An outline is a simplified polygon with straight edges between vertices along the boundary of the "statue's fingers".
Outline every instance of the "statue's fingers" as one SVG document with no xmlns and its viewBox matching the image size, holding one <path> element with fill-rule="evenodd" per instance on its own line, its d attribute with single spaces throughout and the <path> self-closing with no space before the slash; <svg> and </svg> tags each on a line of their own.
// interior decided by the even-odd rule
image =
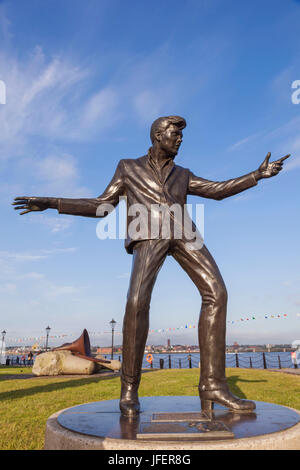
<svg viewBox="0 0 300 470">
<path fill-rule="evenodd" d="M 272 174 L 275 175 L 276 175 L 282 170 L 282 166 L 280 165 L 276 166 L 278 165 L 274 166 L 273 166 L 272 170 Z"/>
<path fill-rule="evenodd" d="M 17 201 L 11 204 L 13 205 L 28 204 L 29 201 L 27 200 L 21 199 Z"/>
<path fill-rule="evenodd" d="M 20 206 L 14 207 L 14 210 L 19 210 L 28 209 L 28 206 L 27 205 L 24 205 Z"/>
<path fill-rule="evenodd" d="M 20 205 L 24 205 L 28 203 L 28 201 L 26 200 L 19 200 L 17 201 L 12 203 L 13 206 Z"/>
<path fill-rule="evenodd" d="M 268 152 L 266 156 L 265 161 L 269 161 L 269 160 L 271 156 L 271 152 Z"/>
<path fill-rule="evenodd" d="M 271 152 L 268 152 L 268 153 L 265 158 L 262 164 L 263 165 L 266 167 L 268 164 L 271 156 Z"/>
<path fill-rule="evenodd" d="M 18 197 L 14 198 L 15 201 L 22 200 L 26 200 L 26 201 L 30 199 L 30 197 L 22 196 L 24 197 Z"/>
<path fill-rule="evenodd" d="M 281 158 L 276 161 L 277 162 L 284 163 L 282 162 L 291 156 L 290 154 L 287 155 Z"/>
<path fill-rule="evenodd" d="M 22 205 L 26 206 L 30 204 L 30 201 L 28 200 L 19 200 L 12 204 L 14 207 L 15 205 L 18 206 Z"/>
<path fill-rule="evenodd" d="M 27 213 L 31 212 L 31 210 L 26 210 L 22 212 L 21 211 L 19 215 L 23 215 Z"/>
</svg>

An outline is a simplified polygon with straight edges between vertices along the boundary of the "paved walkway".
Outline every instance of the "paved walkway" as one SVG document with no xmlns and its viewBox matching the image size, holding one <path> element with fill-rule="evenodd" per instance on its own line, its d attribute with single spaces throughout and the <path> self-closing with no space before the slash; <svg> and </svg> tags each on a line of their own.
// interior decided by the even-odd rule
<svg viewBox="0 0 300 470">
<path fill-rule="evenodd" d="M 300 377 L 300 368 L 296 369 L 294 368 L 291 368 L 287 369 L 267 369 L 274 372 L 278 372 L 291 374 L 294 375 L 299 375 Z"/>
<path fill-rule="evenodd" d="M 3 380 L 25 379 L 43 379 L 64 378 L 97 378 L 111 376 L 115 376 L 115 377 L 119 376 L 119 372 L 107 371 L 103 372 L 89 375 L 85 375 L 79 374 L 75 375 L 67 374 L 63 375 L 47 376 L 36 376 L 33 374 L 22 374 L 24 373 L 16 374 L 6 374 L 0 375 L 0 381 Z"/>
</svg>

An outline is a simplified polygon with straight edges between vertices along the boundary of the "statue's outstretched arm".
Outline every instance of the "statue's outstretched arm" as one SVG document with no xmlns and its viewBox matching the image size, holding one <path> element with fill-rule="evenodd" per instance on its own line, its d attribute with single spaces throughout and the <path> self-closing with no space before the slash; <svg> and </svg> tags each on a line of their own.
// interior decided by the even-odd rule
<svg viewBox="0 0 300 470">
<path fill-rule="evenodd" d="M 188 194 L 219 200 L 232 196 L 252 187 L 256 185 L 258 180 L 274 176 L 278 174 L 282 169 L 284 160 L 288 158 L 291 155 L 287 155 L 273 162 L 268 162 L 272 153 L 268 153 L 264 161 L 257 170 L 243 176 L 225 181 L 221 182 L 210 181 L 196 176 L 190 171 L 190 176 L 188 190 Z"/>
<path fill-rule="evenodd" d="M 119 197 L 124 194 L 124 188 L 123 165 L 121 160 L 118 165 L 115 173 L 111 181 L 103 193 L 103 194 L 96 198 L 86 198 L 74 199 L 45 197 L 16 197 L 13 204 L 15 210 L 21 210 L 20 215 L 22 215 L 34 211 L 43 211 L 47 209 L 57 209 L 59 213 L 84 216 L 89 217 L 96 217 L 97 208 L 102 204 L 109 204 L 114 207 L 116 207 L 119 201 Z"/>
</svg>

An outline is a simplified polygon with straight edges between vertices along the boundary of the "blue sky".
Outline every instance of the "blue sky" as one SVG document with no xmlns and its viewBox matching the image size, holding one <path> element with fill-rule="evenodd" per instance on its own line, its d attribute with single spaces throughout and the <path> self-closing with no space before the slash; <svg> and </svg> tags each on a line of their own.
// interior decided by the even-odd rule
<svg viewBox="0 0 300 470">
<path fill-rule="evenodd" d="M 190 197 L 188 203 L 205 203 L 205 242 L 218 264 L 229 292 L 228 321 L 227 343 L 274 343 L 291 342 L 300 336 L 299 245 L 300 105 L 291 103 L 292 81 L 300 79 L 300 2 L 268 0 L 247 2 L 224 0 L 106 1 L 50 0 L 0 1 L 0 79 L 6 83 L 6 105 L 0 105 L 1 236 L 0 259 L 0 289 L 1 329 L 6 328 L 8 339 L 43 335 L 47 324 L 51 326 L 51 335 L 80 334 L 83 328 L 103 335 L 91 336 L 92 344 L 110 344 L 109 322 L 114 316 L 118 333 L 121 329 L 132 258 L 125 252 L 122 240 L 99 240 L 96 236 L 97 220 L 60 215 L 54 210 L 20 217 L 9 205 L 17 195 L 77 197 L 99 196 L 108 183 L 120 158 L 135 158 L 145 154 L 150 145 L 149 128 L 153 120 L 161 115 L 177 114 L 186 117 L 187 125 L 177 162 L 203 178 L 224 180 L 256 170 L 270 150 L 274 159 L 289 153 L 293 154 L 278 177 L 261 181 L 254 189 L 220 202 Z M 160 272 L 152 297 L 150 329 L 163 329 L 197 324 L 201 301 L 195 286 L 170 256 Z M 166 343 L 168 336 L 173 343 L 197 344 L 195 329 L 167 333 L 150 333 L 148 343 Z M 265 315 L 288 314 L 285 318 L 264 319 Z M 257 317 L 253 321 L 235 322 L 251 315 Z"/>
</svg>

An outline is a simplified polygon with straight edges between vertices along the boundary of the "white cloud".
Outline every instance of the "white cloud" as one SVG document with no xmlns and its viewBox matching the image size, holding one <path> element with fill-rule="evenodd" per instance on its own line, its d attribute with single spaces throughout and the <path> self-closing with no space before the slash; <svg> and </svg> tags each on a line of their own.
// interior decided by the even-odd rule
<svg viewBox="0 0 300 470">
<path fill-rule="evenodd" d="M 22 62 L 12 56 L 8 56 L 5 52 L 0 53 L 0 67 L 3 80 L 6 84 L 7 96 L 6 105 L 1 107 L 0 112 L 1 139 L 0 146 L 0 158 L 6 158 L 26 153 L 26 148 L 30 143 L 30 139 L 37 137 L 59 137 L 65 130 L 70 118 L 65 101 L 75 85 L 79 83 L 86 75 L 86 71 L 55 57 L 47 62 L 41 48 L 37 47 L 27 59 Z"/>
<path fill-rule="evenodd" d="M 290 143 L 289 151 L 292 155 L 292 157 L 290 157 L 285 165 L 286 172 L 287 171 L 293 170 L 300 167 L 300 139 L 297 135 Z"/>
<path fill-rule="evenodd" d="M 66 253 L 72 253 L 78 249 L 74 247 L 68 247 L 66 248 L 58 248 L 38 250 L 40 251 L 36 253 L 19 252 L 9 251 L 4 250 L 0 251 L 0 262 L 3 260 L 10 260 L 13 262 L 27 262 L 38 261 L 47 258 L 52 255 Z"/>
<path fill-rule="evenodd" d="M 1 80 L 5 81 L 7 92 L 7 104 L 0 107 L 0 160 L 14 159 L 13 170 L 22 174 L 23 185 L 27 187 L 26 180 L 30 170 L 30 185 L 32 193 L 65 197 L 90 197 L 90 189 L 80 185 L 80 175 L 78 161 L 75 157 L 60 149 L 64 143 L 98 138 L 119 118 L 117 90 L 107 86 L 90 93 L 86 92 L 92 78 L 91 70 L 79 64 L 75 64 L 66 57 L 56 56 L 48 59 L 39 45 L 29 54 L 20 60 L 10 50 L 10 54 L 0 51 L 0 62 Z M 61 231 L 67 226 L 66 222 L 55 223 L 51 221 L 53 233 Z M 13 184 L 8 189 L 13 192 Z M 21 185 L 14 183 L 15 188 Z"/>
<path fill-rule="evenodd" d="M 3 251 L 0 251 L 0 259 L 7 260 L 12 260 L 17 262 L 22 261 L 35 261 L 40 260 L 46 258 L 46 255 L 27 253 Z"/>
<path fill-rule="evenodd" d="M 159 116 L 162 108 L 164 104 L 164 100 L 162 98 L 160 93 L 157 93 L 151 90 L 143 90 L 137 94 L 134 98 L 134 106 L 138 116 L 145 120 L 153 119 Z"/>
<path fill-rule="evenodd" d="M 58 254 L 67 253 L 72 253 L 76 251 L 77 251 L 77 247 L 67 247 L 65 248 L 60 248 L 46 249 L 42 250 L 42 253 L 44 253 L 48 255 Z"/>
<path fill-rule="evenodd" d="M 60 157 L 53 155 L 54 156 L 49 156 L 38 162 L 35 169 L 38 177 L 42 180 L 46 181 L 61 180 L 65 181 L 68 180 L 72 180 L 78 176 L 78 173 L 75 160 L 71 155 L 65 154 Z"/>
<path fill-rule="evenodd" d="M 293 170 L 299 168 L 300 168 L 300 156 L 296 156 L 298 157 L 293 158 L 290 162 L 286 164 L 286 166 L 285 170 L 288 171 Z"/>
<path fill-rule="evenodd" d="M 296 169 L 300 167 L 300 140 L 299 136 L 300 118 L 296 117 L 286 122 L 277 128 L 256 133 L 245 138 L 228 147 L 227 151 L 232 151 L 238 149 L 242 146 L 251 143 L 255 140 L 266 147 L 266 145 L 270 148 L 275 146 L 276 152 L 272 153 L 271 161 L 277 159 L 286 154 L 290 153 L 291 157 L 286 161 L 284 163 L 284 171 L 288 171 Z"/>
<path fill-rule="evenodd" d="M 48 195 L 54 197 L 69 197 L 74 198 L 87 197 L 91 196 L 91 192 L 89 188 L 80 185 L 80 172 L 77 160 L 73 155 L 61 152 L 52 153 L 43 158 L 20 158 L 18 170 L 22 173 L 25 182 L 26 170 L 30 167 L 30 177 L 27 177 L 26 187 L 30 184 L 31 195 Z M 27 193 L 28 189 L 22 191 Z"/>
<path fill-rule="evenodd" d="M 262 134 L 260 133 L 256 133 L 254 134 L 249 136 L 245 138 L 240 140 L 228 147 L 227 151 L 234 151 L 238 149 L 242 146 L 254 140 Z"/>
<path fill-rule="evenodd" d="M 13 293 L 15 292 L 17 287 L 16 284 L 12 283 L 6 283 L 2 285 L 0 285 L 0 292 L 5 293 Z"/>
<path fill-rule="evenodd" d="M 4 294 L 13 294 L 19 287 L 20 293 L 19 298 L 15 296 L 15 301 L 22 302 L 22 308 L 27 299 L 34 300 L 41 303 L 46 300 L 50 301 L 54 300 L 60 296 L 67 296 L 72 300 L 76 300 L 76 297 L 83 288 L 82 286 L 78 287 L 73 285 L 60 283 L 56 281 L 49 280 L 44 273 L 35 271 L 23 272 L 22 271 L 28 262 L 37 262 L 51 257 L 57 255 L 72 253 L 76 252 L 76 247 L 59 248 L 42 249 L 35 253 L 26 252 L 0 251 L 0 264 L 1 268 L 0 273 L 0 291 L 3 295 L 3 302 L 5 302 Z"/>
<path fill-rule="evenodd" d="M 6 83 L 7 97 L 7 103 L 0 108 L 0 126 L 1 130 L 0 153 L 0 158 L 5 159 L 27 154 L 31 143 L 42 138 L 49 140 L 69 141 L 88 140 L 100 134 L 117 119 L 118 92 L 110 87 L 105 87 L 92 93 L 86 93 L 92 76 L 91 70 L 79 64 L 75 64 L 66 57 L 60 56 L 49 58 L 45 55 L 41 47 L 37 46 L 30 54 L 21 60 L 11 53 L 9 55 L 2 50 L 0 54 L 0 61 L 1 79 Z"/>
<path fill-rule="evenodd" d="M 38 193 L 49 194 L 53 196 L 70 197 L 89 197 L 90 193 L 89 189 L 79 184 L 80 174 L 77 161 L 74 156 L 64 153 L 59 154 L 53 154 L 41 159 L 35 163 L 33 159 L 29 160 L 29 159 L 24 160 L 23 165 L 32 165 L 33 173 L 36 179 L 36 190 Z"/>
<path fill-rule="evenodd" d="M 10 26 L 11 24 L 7 17 L 4 4 L 0 4 L 0 36 L 4 44 L 5 44 L 9 43 L 12 37 L 12 35 L 10 31 Z"/>
<path fill-rule="evenodd" d="M 46 284 L 46 290 L 44 287 L 44 295 L 49 298 L 55 298 L 62 295 L 62 296 L 69 295 L 78 294 L 78 288 L 74 286 L 68 285 L 57 285 L 48 281 Z"/>
<path fill-rule="evenodd" d="M 126 272 L 124 273 L 123 273 L 117 276 L 117 279 L 126 279 L 130 278 L 130 272 Z"/>
<path fill-rule="evenodd" d="M 36 280 L 42 279 L 44 278 L 44 274 L 36 272 L 28 272 L 30 273 L 21 274 L 23 275 L 18 275 L 17 278 L 19 280 L 28 280 L 26 279 L 33 280 L 31 279 Z"/>
<path fill-rule="evenodd" d="M 65 217 L 61 215 L 59 217 L 47 216 L 42 213 L 43 214 L 32 214 L 32 217 L 28 217 L 24 219 L 26 223 L 31 223 L 29 224 L 36 223 L 41 224 L 49 228 L 52 234 L 53 233 L 59 233 L 63 231 L 67 230 L 71 227 L 74 222 L 74 219 Z"/>
<path fill-rule="evenodd" d="M 97 122 L 97 124 L 94 130 L 100 132 L 108 126 L 112 125 L 118 118 L 118 114 L 116 110 L 118 102 L 118 97 L 116 91 L 110 87 L 103 89 L 93 95 L 88 101 L 82 110 L 81 117 L 81 125 L 85 128 L 93 128 Z"/>
</svg>

